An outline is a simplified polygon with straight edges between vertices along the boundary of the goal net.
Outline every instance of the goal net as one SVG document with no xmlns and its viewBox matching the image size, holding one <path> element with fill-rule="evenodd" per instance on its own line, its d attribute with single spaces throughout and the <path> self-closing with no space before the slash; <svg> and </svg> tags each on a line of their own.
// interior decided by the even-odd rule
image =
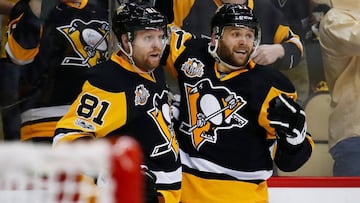
<svg viewBox="0 0 360 203">
<path fill-rule="evenodd" d="M 66 144 L 61 144 L 54 148 L 48 145 L 35 144 L 15 142 L 6 142 L 0 143 L 0 202 L 5 203 L 75 203 L 79 202 L 84 203 L 142 203 L 143 196 L 142 192 L 142 177 L 140 169 L 142 158 L 140 146 L 133 138 L 123 136 L 115 140 L 103 140 L 78 142 Z"/>
</svg>

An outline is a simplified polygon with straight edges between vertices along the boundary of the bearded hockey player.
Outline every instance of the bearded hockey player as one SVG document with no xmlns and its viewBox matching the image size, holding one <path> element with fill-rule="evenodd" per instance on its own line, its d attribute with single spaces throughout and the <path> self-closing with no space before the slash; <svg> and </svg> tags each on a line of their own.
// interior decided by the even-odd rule
<svg viewBox="0 0 360 203">
<path fill-rule="evenodd" d="M 260 34 L 259 23 L 256 17 L 248 7 L 237 4 L 225 4 L 218 9 L 211 22 L 211 40 L 193 38 L 191 34 L 177 28 L 172 28 L 169 52 L 167 59 L 167 66 L 178 80 L 181 97 L 179 108 L 179 120 L 176 127 L 180 150 L 180 155 L 183 168 L 183 174 L 181 203 L 200 203 L 209 202 L 224 203 L 235 202 L 239 203 L 260 202 L 268 202 L 268 193 L 266 180 L 273 175 L 273 160 L 280 170 L 289 171 L 294 171 L 301 167 L 309 158 L 315 145 L 306 131 L 306 119 L 304 111 L 295 101 L 297 95 L 293 84 L 282 74 L 277 70 L 268 67 L 255 64 L 251 57 L 259 44 Z"/>
<path fill-rule="evenodd" d="M 146 203 L 164 202 L 169 203 L 180 203 L 180 193 L 181 169 L 178 144 L 176 140 L 171 109 L 171 95 L 165 81 L 165 76 L 162 68 L 158 68 L 164 47 L 167 43 L 168 36 L 167 29 L 167 20 L 160 12 L 144 4 L 126 3 L 119 6 L 112 20 L 112 27 L 118 41 L 119 51 L 112 54 L 110 60 L 90 68 L 81 92 L 63 118 L 58 122 L 53 144 L 58 145 L 64 142 L 69 142 L 81 139 L 92 139 L 107 138 L 122 135 L 129 135 L 138 140 L 142 148 L 144 156 L 143 168 L 147 178 Z"/>
</svg>

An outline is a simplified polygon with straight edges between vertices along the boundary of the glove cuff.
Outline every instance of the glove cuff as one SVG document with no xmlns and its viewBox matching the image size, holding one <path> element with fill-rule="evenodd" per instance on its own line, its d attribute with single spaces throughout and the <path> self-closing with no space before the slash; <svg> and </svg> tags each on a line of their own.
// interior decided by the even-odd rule
<svg viewBox="0 0 360 203">
<path fill-rule="evenodd" d="M 278 145 L 282 146 L 282 147 L 287 149 L 291 151 L 295 151 L 299 149 L 305 143 L 306 135 L 306 130 L 305 133 L 302 133 L 301 136 L 296 137 L 292 137 L 286 134 L 286 133 L 279 135 L 279 133 L 277 133 L 277 141 Z"/>
<path fill-rule="evenodd" d="M 293 131 L 296 131 L 292 133 L 298 135 L 296 136 L 292 136 L 285 133 L 286 137 L 286 141 L 290 144 L 295 146 L 300 144 L 304 141 L 306 136 L 307 126 L 306 122 L 305 121 L 304 127 L 303 127 L 301 132 L 296 129 L 293 129 Z"/>
</svg>

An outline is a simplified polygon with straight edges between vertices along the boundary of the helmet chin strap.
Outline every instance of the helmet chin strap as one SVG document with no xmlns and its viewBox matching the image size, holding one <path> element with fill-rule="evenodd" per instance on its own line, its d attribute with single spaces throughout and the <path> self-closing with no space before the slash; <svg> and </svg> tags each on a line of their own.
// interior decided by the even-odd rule
<svg viewBox="0 0 360 203">
<path fill-rule="evenodd" d="M 218 39 L 215 39 L 215 46 L 212 46 L 210 42 L 208 46 L 208 51 L 215 60 L 219 63 L 223 64 L 230 69 L 234 70 L 238 70 L 243 68 L 249 63 L 253 56 L 256 51 L 259 44 L 260 43 L 256 43 L 255 47 L 250 56 L 247 62 L 244 66 L 234 66 L 227 63 L 221 59 L 218 55 L 216 51 L 217 51 L 218 47 Z"/>
</svg>

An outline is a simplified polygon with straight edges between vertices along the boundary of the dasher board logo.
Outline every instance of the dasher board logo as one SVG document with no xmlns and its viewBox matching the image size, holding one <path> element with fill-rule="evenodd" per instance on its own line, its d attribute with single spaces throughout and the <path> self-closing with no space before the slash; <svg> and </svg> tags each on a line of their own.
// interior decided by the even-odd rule
<svg viewBox="0 0 360 203">
<path fill-rule="evenodd" d="M 216 143 L 218 138 L 218 132 L 221 130 L 230 129 L 235 127 L 242 128 L 248 123 L 248 120 L 242 117 L 239 112 L 247 103 L 244 99 L 228 89 L 222 86 L 213 86 L 212 82 L 208 79 L 204 79 L 194 84 L 196 85 L 185 84 L 186 98 L 189 109 L 188 110 L 189 118 L 189 123 L 181 121 L 180 130 L 191 137 L 193 146 L 198 150 L 205 142 Z"/>
<path fill-rule="evenodd" d="M 88 22 L 85 22 L 79 19 L 75 19 L 68 25 L 62 26 L 57 28 L 68 40 L 77 56 L 69 56 L 64 58 L 61 65 L 67 65 L 87 67 L 91 67 L 104 61 L 108 60 L 109 32 L 109 25 L 107 21 L 92 20 Z"/>
</svg>

